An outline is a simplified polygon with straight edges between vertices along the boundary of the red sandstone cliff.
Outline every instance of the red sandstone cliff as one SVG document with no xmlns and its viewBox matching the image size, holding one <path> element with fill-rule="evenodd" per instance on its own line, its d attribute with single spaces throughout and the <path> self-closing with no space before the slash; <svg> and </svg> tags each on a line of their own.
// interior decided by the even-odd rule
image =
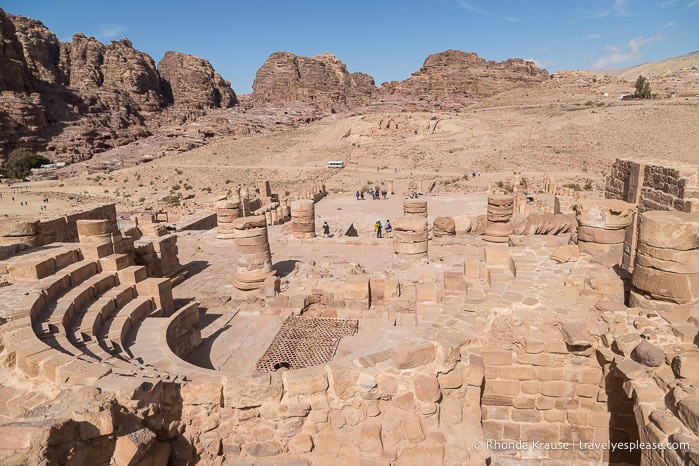
<svg viewBox="0 0 699 466">
<path fill-rule="evenodd" d="M 428 56 L 420 70 L 407 79 L 400 82 L 394 81 L 382 84 L 381 93 L 385 96 L 407 100 L 419 100 L 427 102 L 438 102 L 446 105 L 473 102 L 513 88 L 537 85 L 548 79 L 548 71 L 539 69 L 533 62 L 517 59 L 511 59 L 501 62 L 487 61 L 474 53 L 455 50 L 450 50 Z"/>
<path fill-rule="evenodd" d="M 105 45 L 91 37 L 75 34 L 70 43 L 62 43 L 40 21 L 8 14 L 0 10 L 0 143 L 4 156 L 16 147 L 46 152 L 56 160 L 80 160 L 89 158 L 96 153 L 132 142 L 152 134 L 151 127 L 158 127 L 163 118 L 184 119 L 180 114 L 196 109 L 227 108 L 237 104 L 235 95 L 228 82 L 215 72 L 208 62 L 199 58 L 171 52 L 160 62 L 165 72 L 161 74 L 150 56 L 135 49 L 127 38 Z"/>
<path fill-rule="evenodd" d="M 373 78 L 365 73 L 349 73 L 345 64 L 330 53 L 326 53 L 312 57 L 302 57 L 286 52 L 274 52 L 257 72 L 253 85 L 252 100 L 254 104 L 269 104 L 279 106 L 292 102 L 304 102 L 323 112 L 331 112 L 356 108 L 369 104 L 376 90 Z"/>
</svg>

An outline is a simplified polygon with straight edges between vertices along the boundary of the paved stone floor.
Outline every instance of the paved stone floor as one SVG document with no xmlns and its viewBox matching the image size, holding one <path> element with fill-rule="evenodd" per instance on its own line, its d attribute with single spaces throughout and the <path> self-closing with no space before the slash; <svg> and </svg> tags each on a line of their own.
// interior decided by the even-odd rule
<svg viewBox="0 0 699 466">
<path fill-rule="evenodd" d="M 179 303 L 194 300 L 201 302 L 203 348 L 189 357 L 190 362 L 232 373 L 250 373 L 277 332 L 283 317 L 266 315 L 258 292 L 242 292 L 231 286 L 236 264 L 234 240 L 217 240 L 215 230 L 180 232 L 178 243 L 180 260 L 190 270 L 190 276 L 173 291 Z M 392 239 L 376 239 L 371 228 L 377 218 L 385 219 L 402 215 L 402 198 L 356 201 L 353 196 L 335 197 L 331 195 L 316 204 L 316 223 L 319 232 L 323 221 L 327 221 L 335 232 L 339 225 L 355 224 L 360 237 L 341 237 L 295 240 L 282 232 L 283 226 L 269 227 L 269 233 L 273 262 L 283 278 L 298 263 L 340 268 L 341 263 L 358 264 L 365 273 L 396 278 L 405 283 L 431 282 L 444 271 L 463 271 L 464 258 L 482 260 L 484 243 L 480 237 L 467 235 L 453 238 L 437 238 L 430 241 L 430 264 L 402 272 L 393 271 L 391 265 L 393 253 Z M 480 329 L 528 324 L 532 331 L 541 330 L 537 322 L 549 322 L 552 314 L 571 315 L 592 305 L 585 296 L 566 288 L 566 280 L 577 263 L 557 264 L 549 259 L 552 249 L 567 243 L 567 237 L 533 236 L 521 238 L 509 251 L 518 266 L 515 279 L 490 287 L 482 280 L 470 284 L 467 295 L 453 299 L 443 309 L 451 314 L 469 312 L 478 317 Z M 414 327 L 389 326 L 385 319 L 360 319 L 358 334 L 341 339 L 335 359 L 353 358 L 392 348 L 422 329 Z M 463 196 L 427 197 L 430 219 L 440 215 L 477 215 L 485 212 L 486 196 Z M 301 293 L 297 277 L 282 285 L 285 294 Z"/>
</svg>

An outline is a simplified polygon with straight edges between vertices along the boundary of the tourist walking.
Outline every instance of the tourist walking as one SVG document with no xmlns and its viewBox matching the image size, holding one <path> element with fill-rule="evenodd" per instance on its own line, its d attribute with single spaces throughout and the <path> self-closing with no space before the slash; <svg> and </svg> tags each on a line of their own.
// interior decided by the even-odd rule
<svg viewBox="0 0 699 466">
<path fill-rule="evenodd" d="M 392 227 L 389 219 L 387 219 L 385 225 L 385 229 L 387 239 L 392 237 Z"/>
<path fill-rule="evenodd" d="M 323 222 L 322 231 L 323 229 L 323 237 L 326 238 L 330 237 L 330 228 L 327 222 Z"/>
<path fill-rule="evenodd" d="M 377 220 L 375 224 L 374 225 L 374 231 L 376 232 L 376 236 L 377 238 L 381 238 L 383 237 L 382 232 L 383 227 L 380 220 Z"/>
</svg>

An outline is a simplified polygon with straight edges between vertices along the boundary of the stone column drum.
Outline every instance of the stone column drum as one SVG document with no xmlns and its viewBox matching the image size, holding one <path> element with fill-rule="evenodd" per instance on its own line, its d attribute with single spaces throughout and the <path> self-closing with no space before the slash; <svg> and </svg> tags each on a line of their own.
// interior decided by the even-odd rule
<svg viewBox="0 0 699 466">
<path fill-rule="evenodd" d="M 233 222 L 235 231 L 235 241 L 237 256 L 237 270 L 232 285 L 241 290 L 249 290 L 256 289 L 262 286 L 266 278 L 275 274 L 272 266 L 271 253 L 268 238 L 266 220 L 264 216 L 253 216 L 237 219 Z"/>
<path fill-rule="evenodd" d="M 233 222 L 237 219 L 241 217 L 241 208 L 240 197 L 238 196 L 232 198 L 220 201 L 216 203 L 217 224 L 217 238 L 222 239 L 234 239 L 234 229 Z"/>
<path fill-rule="evenodd" d="M 113 239 L 112 235 L 115 231 L 109 220 L 98 219 L 98 220 L 76 220 L 76 226 L 80 243 L 97 243 L 101 244 L 106 243 L 112 243 Z"/>
<path fill-rule="evenodd" d="M 20 245 L 23 247 L 34 247 L 43 245 L 43 237 L 41 233 L 40 221 L 30 218 L 9 218 L 0 220 L 0 246 L 9 245 Z"/>
<path fill-rule="evenodd" d="M 674 211 L 651 211 L 640 214 L 639 232 L 635 264 L 632 283 L 636 290 L 632 291 L 631 301 L 636 305 L 658 309 L 669 309 L 674 304 L 683 305 L 689 309 L 699 304 L 699 213 L 689 213 Z M 643 306 L 649 299 L 642 299 L 637 292 L 659 303 L 648 303 L 659 305 Z"/>
<path fill-rule="evenodd" d="M 413 215 L 422 217 L 427 218 L 428 214 L 427 205 L 427 201 L 418 199 L 405 199 L 403 205 L 404 215 L 409 216 Z"/>
<path fill-rule="evenodd" d="M 607 266 L 613 266 L 621 263 L 623 254 L 623 244 L 625 236 L 625 229 L 633 221 L 636 205 L 613 199 L 586 199 L 577 201 L 573 206 L 578 224 L 578 245 L 580 252 L 590 254 L 594 262 Z"/>
<path fill-rule="evenodd" d="M 291 205 L 292 231 L 295 239 L 306 239 L 315 237 L 315 217 L 314 204 L 313 200 L 307 199 L 293 201 Z"/>
<path fill-rule="evenodd" d="M 497 243 L 505 243 L 509 242 L 509 238 L 513 233 L 513 227 L 510 221 L 514 211 L 514 196 L 510 195 L 501 195 L 497 196 L 489 196 L 487 208 L 487 223 L 485 233 L 482 240 Z"/>
<path fill-rule="evenodd" d="M 395 269 L 404 270 L 417 263 L 422 259 L 428 257 L 428 219 L 415 215 L 401 217 L 395 218 L 392 223 L 393 231 L 394 260 L 393 263 Z"/>
</svg>

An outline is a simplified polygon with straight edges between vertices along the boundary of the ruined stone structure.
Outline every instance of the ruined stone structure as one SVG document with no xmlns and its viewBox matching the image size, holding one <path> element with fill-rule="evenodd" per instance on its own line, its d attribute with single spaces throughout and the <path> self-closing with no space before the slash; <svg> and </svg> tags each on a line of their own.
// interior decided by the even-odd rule
<svg viewBox="0 0 699 466">
<path fill-rule="evenodd" d="M 640 219 L 637 249 L 632 282 L 636 290 L 632 291 L 631 301 L 642 307 L 648 307 L 652 309 L 677 310 L 676 304 L 679 308 L 689 311 L 699 303 L 699 213 L 690 213 L 671 211 L 648 211 L 641 214 Z"/>
<path fill-rule="evenodd" d="M 245 218 L 240 218 L 234 221 L 236 251 L 237 255 L 237 270 L 233 282 L 235 287 L 242 290 L 250 290 L 259 288 L 264 282 L 266 278 L 275 274 L 272 268 L 271 253 L 268 238 L 266 221 L 264 216 L 253 216 Z"/>
<path fill-rule="evenodd" d="M 240 196 L 236 193 L 233 195 L 228 197 L 227 199 L 216 202 L 217 230 L 217 238 L 222 239 L 234 239 L 234 227 L 233 222 L 241 216 L 241 207 Z"/>
<path fill-rule="evenodd" d="M 688 212 L 694 212 L 699 208 L 696 200 L 699 196 L 699 170 L 696 166 L 676 164 L 669 167 L 659 162 L 655 163 L 617 159 L 613 165 L 611 174 L 606 178 L 605 197 L 612 199 L 618 199 L 638 205 L 638 214 L 651 210 L 674 210 Z M 627 232 L 624 244 L 624 252 L 622 267 L 629 272 L 633 271 L 636 254 L 636 245 L 638 241 L 638 216 L 636 216 Z"/>
<path fill-rule="evenodd" d="M 422 217 L 427 218 L 428 214 L 427 201 L 419 199 L 408 199 L 403 200 L 403 214 L 406 216 L 418 216 Z"/>
<path fill-rule="evenodd" d="M 513 227 L 510 221 L 514 212 L 514 197 L 510 195 L 502 196 L 488 196 L 487 215 L 487 224 L 483 240 L 496 243 L 507 243 L 511 234 L 513 234 Z"/>
<path fill-rule="evenodd" d="M 310 199 L 295 200 L 291 204 L 291 208 L 292 230 L 294 238 L 299 239 L 315 238 L 315 218 L 314 201 Z"/>
<path fill-rule="evenodd" d="M 623 201 L 607 199 L 608 200 L 580 200 L 575 203 L 574 208 L 578 225 L 577 236 L 580 251 L 591 255 L 599 264 L 610 266 L 621 264 L 623 252 L 623 244 L 626 233 L 625 229 L 632 223 L 636 210 L 634 205 Z"/>
<path fill-rule="evenodd" d="M 393 265 L 398 269 L 405 269 L 417 263 L 423 258 L 427 258 L 428 254 L 428 226 L 427 219 L 419 215 L 411 215 L 394 219 L 393 224 L 393 244 L 394 254 Z"/>
<path fill-rule="evenodd" d="M 697 335 L 699 220 L 696 213 L 648 210 L 641 214 L 634 274 L 629 282 L 569 240 L 572 216 L 540 215 L 549 235 L 511 235 L 508 244 L 487 244 L 477 235 L 436 236 L 428 250 L 428 219 L 418 214 L 393 219 L 394 242 L 361 237 L 345 238 L 343 248 L 364 240 L 376 256 L 388 255 L 395 268 L 367 271 L 336 256 L 324 263 L 295 260 L 282 277 L 275 277 L 268 236 L 287 242 L 281 227 L 268 229 L 263 215 L 233 219 L 238 269 L 233 281 L 235 305 L 226 308 L 214 277 L 205 270 L 187 279 L 208 298 L 206 304 L 184 299 L 176 280 L 156 276 L 177 261 L 177 243 L 160 221 L 140 215 L 135 226 L 116 219 L 108 207 L 103 218 L 78 219 L 64 228 L 80 242 L 0 247 L 0 439 L 0 461 L 11 464 L 88 462 L 98 464 L 224 464 L 232 462 L 296 461 L 300 464 L 383 462 L 399 464 L 463 464 L 543 462 L 662 465 L 690 464 L 699 444 L 697 397 Z M 240 316 L 247 326 L 279 319 L 255 336 L 268 338 L 243 371 L 213 364 L 214 345 L 233 317 Z M 579 201 L 580 243 L 593 242 L 624 228 L 636 212 L 633 204 L 608 200 Z M 207 256 L 210 266 L 225 276 L 233 257 L 224 254 Z M 187 232 L 188 254 L 214 234 Z M 223 312 L 227 323 L 206 329 L 206 321 Z M 563 250 L 582 253 L 572 261 L 554 260 Z M 3 233 L 31 223 L 0 221 Z M 627 447 L 637 442 L 662 443 L 664 448 Z M 439 220 L 439 231 L 449 231 L 448 220 Z M 614 441 L 615 449 L 594 446 Z M 337 335 L 324 327 L 344 327 Z M 333 239 L 324 254 L 337 248 Z M 22 227 L 32 235 L 40 228 Z"/>
</svg>

